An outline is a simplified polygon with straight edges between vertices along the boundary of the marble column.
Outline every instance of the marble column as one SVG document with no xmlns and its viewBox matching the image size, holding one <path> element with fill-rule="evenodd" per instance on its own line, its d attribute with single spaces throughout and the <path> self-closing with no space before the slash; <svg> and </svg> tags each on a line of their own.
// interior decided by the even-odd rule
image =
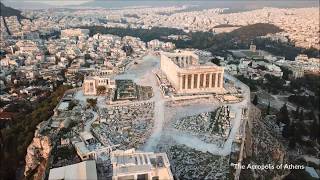
<svg viewBox="0 0 320 180">
<path fill-rule="evenodd" d="M 218 86 L 220 89 L 221 79 L 221 73 L 218 73 Z"/>
<path fill-rule="evenodd" d="M 188 89 L 188 75 L 185 75 L 185 89 Z"/>
<path fill-rule="evenodd" d="M 179 87 L 181 91 L 182 89 L 182 75 L 180 73 L 179 78 Z"/>
<path fill-rule="evenodd" d="M 223 75 L 224 74 L 220 73 L 220 87 L 223 88 Z"/>
<path fill-rule="evenodd" d="M 215 88 L 215 74 L 214 72 L 211 76 L 213 77 L 211 77 L 212 79 L 212 83 L 211 87 L 214 88 Z"/>
<path fill-rule="evenodd" d="M 212 73 L 209 73 L 209 88 L 211 88 L 212 84 Z"/>
<path fill-rule="evenodd" d="M 194 87 L 194 74 L 192 74 L 191 77 L 191 89 L 195 88 Z"/>
<path fill-rule="evenodd" d="M 200 74 L 198 74 L 197 78 L 198 76 L 197 83 L 197 89 L 201 88 L 200 87 Z"/>
<path fill-rule="evenodd" d="M 198 85 L 198 74 L 193 74 L 194 78 L 194 83 L 193 88 L 196 89 L 197 89 Z"/>
<path fill-rule="evenodd" d="M 215 73 L 215 87 L 218 87 L 218 73 Z"/>
</svg>

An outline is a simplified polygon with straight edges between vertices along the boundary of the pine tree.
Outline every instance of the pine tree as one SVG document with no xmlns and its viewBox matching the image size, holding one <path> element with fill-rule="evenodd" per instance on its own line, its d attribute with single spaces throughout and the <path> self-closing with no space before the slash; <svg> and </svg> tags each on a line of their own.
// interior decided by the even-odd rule
<svg viewBox="0 0 320 180">
<path fill-rule="evenodd" d="M 259 104 L 258 103 L 258 97 L 259 96 L 255 95 L 252 103 L 255 105 Z"/>
<path fill-rule="evenodd" d="M 289 115 L 286 104 L 284 104 L 281 108 L 278 114 L 277 115 L 277 120 L 285 124 L 289 124 L 290 122 Z"/>
<path fill-rule="evenodd" d="M 295 132 L 295 128 L 294 124 L 288 123 L 290 124 L 286 124 L 284 127 L 282 131 L 282 136 L 286 138 L 288 138 L 293 137 Z"/>
<path fill-rule="evenodd" d="M 289 138 L 289 124 L 287 124 L 283 127 L 282 132 L 282 136 L 286 138 Z"/>
<path fill-rule="evenodd" d="M 310 135 L 312 139 L 316 139 L 320 137 L 320 132 L 319 123 L 317 123 L 317 121 L 315 117 L 314 117 L 312 125 L 310 131 Z"/>
</svg>

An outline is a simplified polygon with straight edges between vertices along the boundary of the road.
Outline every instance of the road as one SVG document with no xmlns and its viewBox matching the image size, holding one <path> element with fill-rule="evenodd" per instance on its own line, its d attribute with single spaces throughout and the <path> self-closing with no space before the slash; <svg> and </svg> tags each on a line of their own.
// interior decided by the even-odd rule
<svg viewBox="0 0 320 180">
<path fill-rule="evenodd" d="M 155 103 L 154 112 L 154 126 L 150 137 L 145 144 L 143 148 L 146 151 L 152 151 L 159 141 L 162 133 L 164 120 L 165 102 L 166 101 L 163 97 L 158 86 L 156 78 L 152 71 L 159 68 L 160 64 L 160 61 L 159 57 L 153 56 L 146 56 L 138 61 L 137 60 L 138 64 L 132 64 L 128 70 L 123 74 L 118 75 L 114 78 L 119 79 L 130 79 L 134 80 L 137 84 L 145 86 L 152 86 L 154 96 L 150 100 Z"/>
<path fill-rule="evenodd" d="M 151 74 L 150 73 L 151 78 L 153 76 L 150 81 L 154 92 L 154 97 L 150 100 L 152 100 L 156 103 L 155 104 L 154 110 L 155 108 L 154 114 L 155 120 L 153 129 L 152 133 L 150 137 L 145 145 L 144 150 L 147 151 L 152 151 L 155 147 L 157 143 L 160 139 L 162 132 L 164 120 L 165 106 L 165 102 L 164 98 L 163 98 L 159 88 L 158 88 L 156 80 L 154 76 L 155 75 Z"/>
</svg>

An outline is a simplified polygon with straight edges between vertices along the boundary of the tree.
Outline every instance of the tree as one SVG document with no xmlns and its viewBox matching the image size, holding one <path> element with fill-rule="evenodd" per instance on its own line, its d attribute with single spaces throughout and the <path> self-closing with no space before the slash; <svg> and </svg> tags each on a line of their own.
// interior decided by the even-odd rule
<svg viewBox="0 0 320 180">
<path fill-rule="evenodd" d="M 284 104 L 280 109 L 279 113 L 277 115 L 277 120 L 285 124 L 289 124 L 290 122 L 289 115 L 286 104 Z"/>
<path fill-rule="evenodd" d="M 72 110 L 73 108 L 74 106 L 75 108 L 76 104 L 74 101 L 70 101 L 68 106 L 68 110 Z"/>
<path fill-rule="evenodd" d="M 97 94 L 99 95 L 107 93 L 106 92 L 106 87 L 104 86 L 98 86 L 97 89 Z"/>
<path fill-rule="evenodd" d="M 317 120 L 316 117 L 313 117 L 313 121 L 310 131 L 310 135 L 312 139 L 316 139 L 320 137 L 319 124 L 318 122 L 317 124 Z"/>
<path fill-rule="evenodd" d="M 268 89 L 268 91 L 274 94 L 278 94 L 279 92 L 280 91 L 284 89 L 285 82 L 286 81 L 282 79 L 273 75 L 267 74 L 263 77 L 268 81 L 263 85 L 264 88 Z"/>
<path fill-rule="evenodd" d="M 283 127 L 282 132 L 282 136 L 286 138 L 289 138 L 289 124 L 287 124 Z"/>
<path fill-rule="evenodd" d="M 289 68 L 282 66 L 280 66 L 281 71 L 282 69 L 283 74 L 282 78 L 285 80 L 289 80 L 291 74 L 292 75 L 293 74 L 292 70 L 289 69 Z"/>
<path fill-rule="evenodd" d="M 97 103 L 97 99 L 95 98 L 96 99 L 90 98 L 86 100 L 88 101 L 86 102 L 90 105 L 89 106 L 93 108 L 94 107 L 95 107 Z"/>
<path fill-rule="evenodd" d="M 1 179 L 11 179 L 15 176 L 14 172 L 16 172 L 19 162 L 23 161 L 25 157 L 25 153 L 28 146 L 31 143 L 36 127 L 40 122 L 48 120 L 53 114 L 53 110 L 56 106 L 66 90 L 72 88 L 68 86 L 59 86 L 54 92 L 47 96 L 47 98 L 40 103 L 35 105 L 31 112 L 18 111 L 13 120 L 14 123 L 9 127 L 11 128 L 1 130 L 3 137 L 3 149 L 1 149 L 0 158 L 0 175 Z M 10 167 L 5 165 L 10 161 Z"/>
<path fill-rule="evenodd" d="M 220 66 L 220 60 L 216 58 L 212 59 L 211 58 L 211 62 L 219 66 Z"/>
<path fill-rule="evenodd" d="M 296 131 L 294 124 L 288 123 L 290 124 L 285 124 L 284 129 L 283 127 L 282 133 L 283 137 L 288 138 L 293 137 L 295 133 L 295 129 Z"/>
<path fill-rule="evenodd" d="M 259 104 L 258 103 L 258 97 L 259 96 L 255 95 L 253 101 L 251 102 L 255 105 Z"/>
</svg>

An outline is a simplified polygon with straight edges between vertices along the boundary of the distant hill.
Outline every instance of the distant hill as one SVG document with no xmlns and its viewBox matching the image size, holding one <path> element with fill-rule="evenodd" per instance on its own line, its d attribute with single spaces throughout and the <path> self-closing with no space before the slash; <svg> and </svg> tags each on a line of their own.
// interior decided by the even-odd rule
<svg viewBox="0 0 320 180">
<path fill-rule="evenodd" d="M 51 5 L 44 3 L 39 2 L 41 1 L 30 1 L 16 0 L 12 1 L 10 0 L 6 0 L 4 4 L 8 7 L 13 7 L 17 9 L 45 9 L 54 8 L 58 6 L 59 3 L 57 3 L 57 5 Z"/>
<path fill-rule="evenodd" d="M 0 15 L 5 17 L 12 16 L 17 16 L 19 20 L 20 19 L 24 19 L 25 17 L 21 15 L 21 11 L 15 9 L 10 7 L 5 6 L 4 4 L 0 2 Z"/>
<path fill-rule="evenodd" d="M 229 35 L 233 36 L 233 38 L 236 38 L 241 41 L 245 41 L 252 40 L 259 36 L 263 36 L 268 34 L 270 33 L 272 34 L 284 31 L 275 25 L 266 23 L 256 23 L 258 24 L 253 24 L 241 27 L 231 32 Z"/>
<path fill-rule="evenodd" d="M 211 51 L 215 55 L 217 55 L 217 52 L 226 50 L 227 49 L 247 49 L 251 43 L 253 41 L 259 36 L 263 36 L 269 33 L 273 34 L 282 31 L 280 28 L 272 24 L 258 23 L 259 24 L 254 24 L 241 27 L 230 32 L 216 34 L 209 32 L 195 32 L 189 33 L 190 38 L 191 36 L 191 41 L 178 41 L 174 42 L 177 48 L 187 48 L 206 49 Z"/>
<path fill-rule="evenodd" d="M 228 33 L 224 33 L 218 34 L 209 39 L 208 46 L 204 48 L 208 48 L 213 52 L 221 50 L 230 49 L 244 49 L 248 48 L 248 47 L 252 41 L 254 41 L 257 37 L 266 35 L 270 33 L 272 34 L 283 31 L 280 28 L 272 24 L 262 23 L 257 23 L 259 24 L 255 24 L 244 26 L 243 26 Z M 198 42 L 202 42 L 204 41 L 200 41 Z"/>
</svg>

